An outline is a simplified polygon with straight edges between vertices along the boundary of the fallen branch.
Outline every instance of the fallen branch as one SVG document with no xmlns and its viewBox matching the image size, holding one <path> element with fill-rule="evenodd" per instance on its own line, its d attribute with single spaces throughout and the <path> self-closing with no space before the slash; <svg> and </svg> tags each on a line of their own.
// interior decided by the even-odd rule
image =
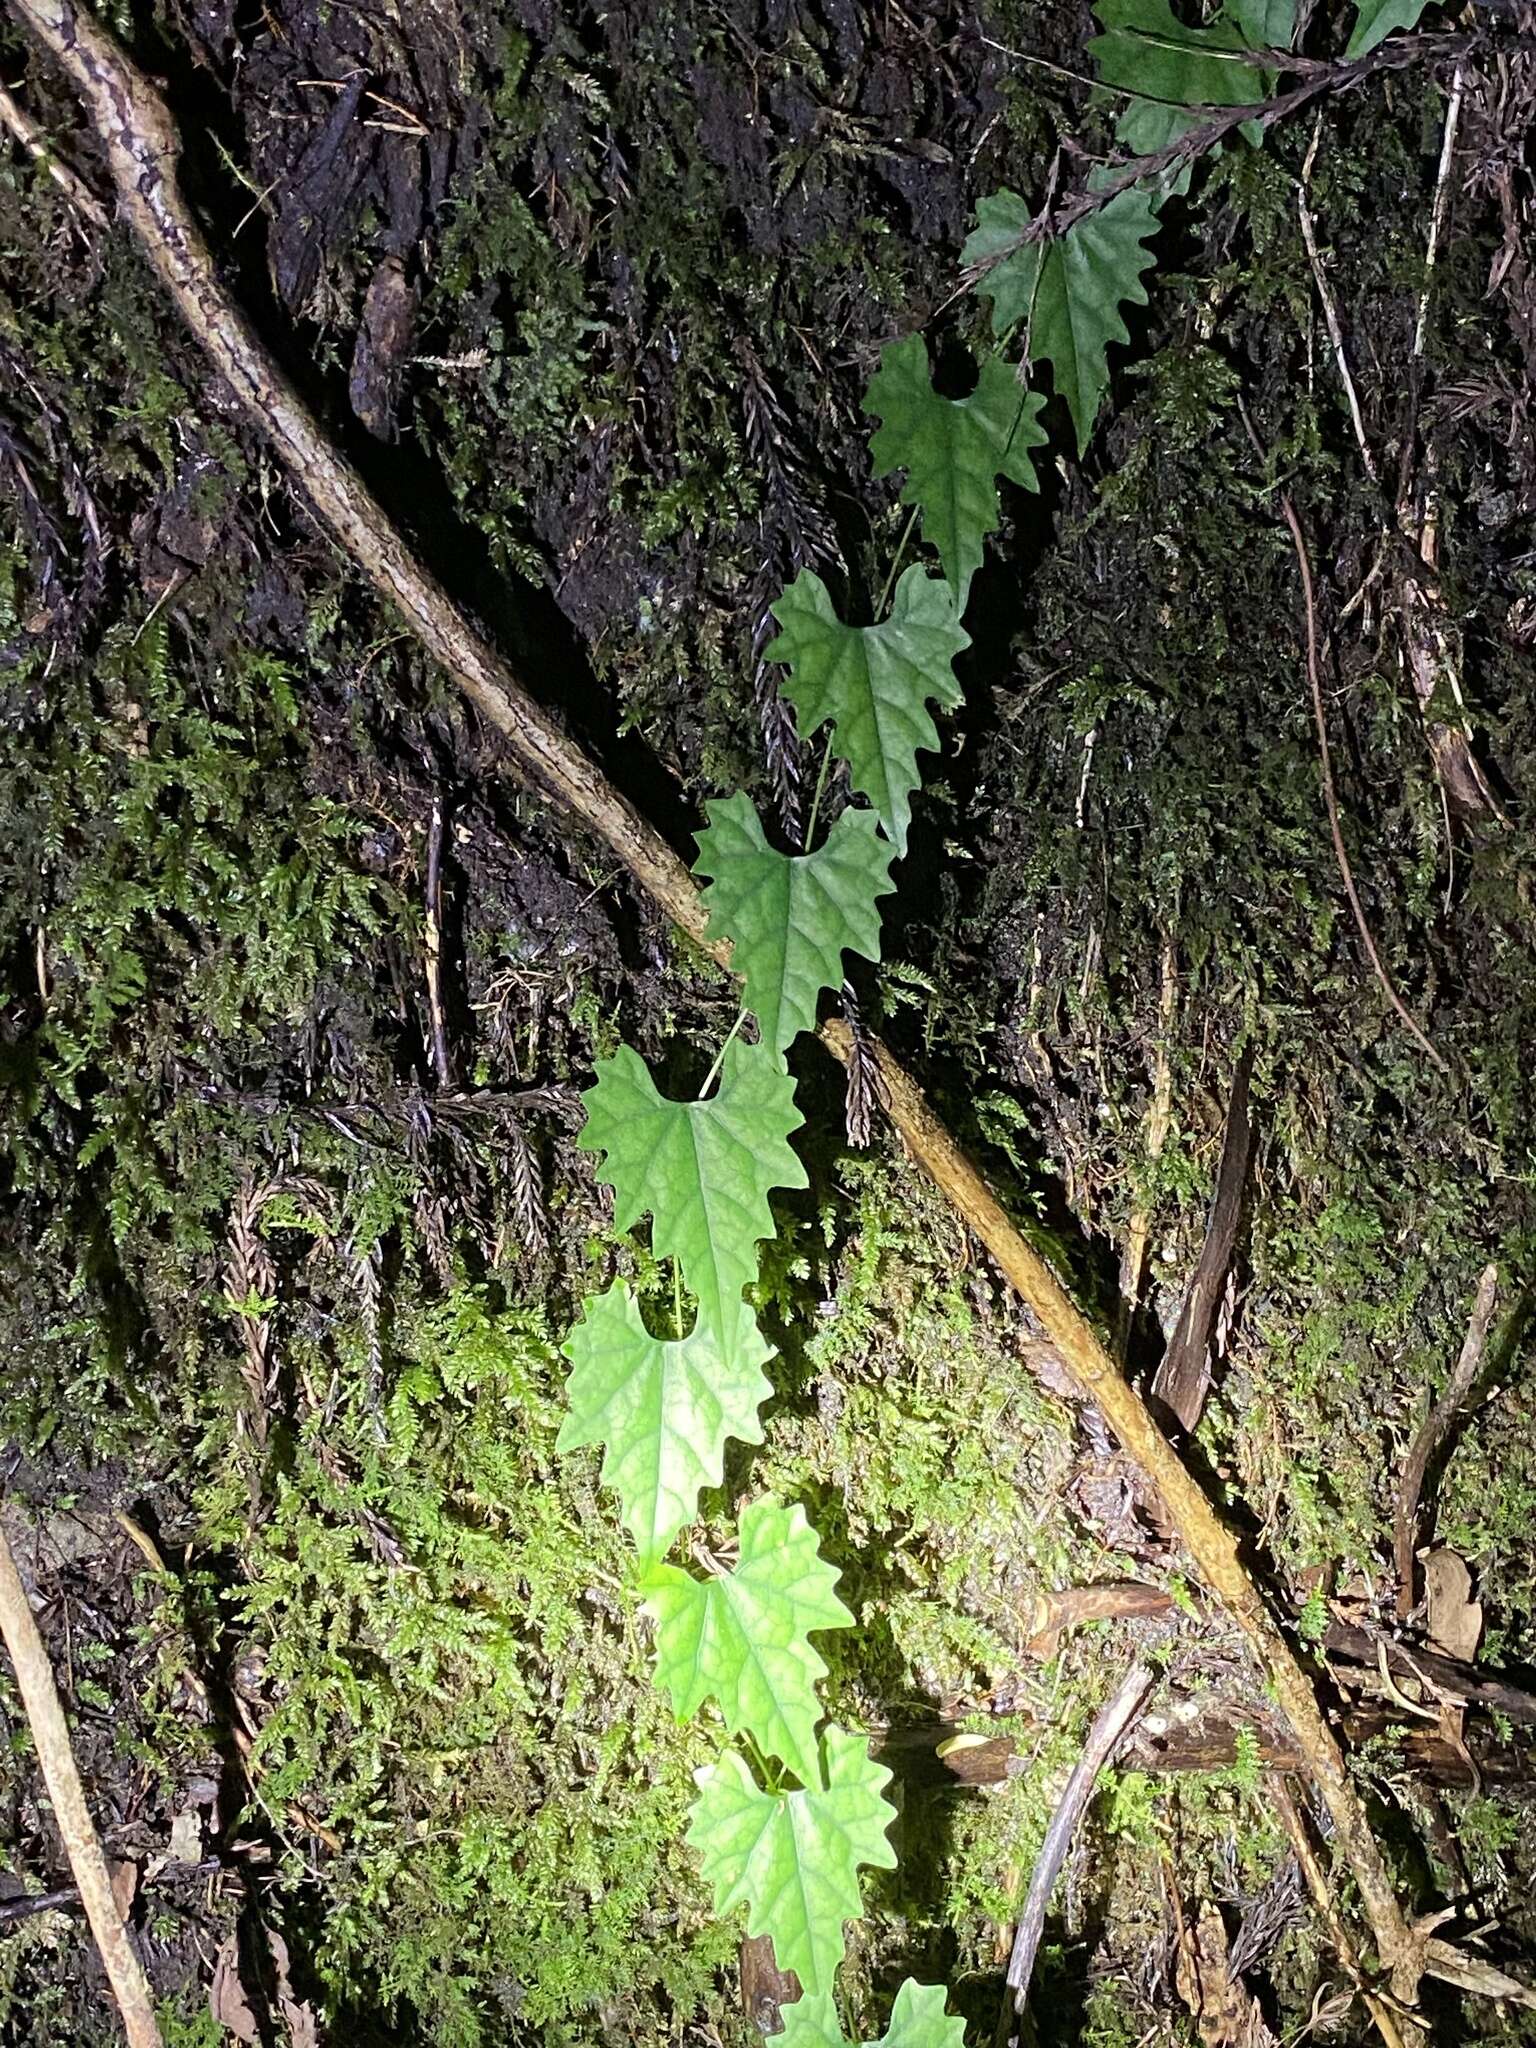
<svg viewBox="0 0 1536 2048">
<path fill-rule="evenodd" d="M 1394 1518 L 1394 1555 L 1397 1578 L 1397 1608 L 1399 1619 L 1406 1620 L 1413 1610 L 1415 1595 L 1415 1556 L 1422 1489 L 1428 1468 L 1471 1390 L 1480 1369 L 1496 1302 L 1498 1268 L 1490 1263 L 1481 1276 L 1462 1349 L 1448 1385 L 1439 1401 L 1432 1404 L 1417 1432 L 1402 1471 Z"/>
<path fill-rule="evenodd" d="M 0 1633 L 10 1656 L 41 1771 L 75 1884 L 123 2022 L 130 2048 L 162 2048 L 149 1988 L 114 1895 L 105 1859 L 85 1797 L 51 1667 L 5 1531 L 0 1526 Z"/>
<path fill-rule="evenodd" d="M 1384 1655 L 1393 1679 L 1419 1682 L 1458 1704 L 1477 1708 L 1526 1726 L 1536 1726 L 1536 1695 L 1501 1678 L 1432 1651 L 1415 1648 L 1348 1623 L 1330 1622 L 1323 1645 L 1336 1669 L 1336 1675 L 1359 1686 L 1375 1671 Z"/>
<path fill-rule="evenodd" d="M 672 849 L 533 699 L 507 665 L 415 558 L 359 478 L 327 439 L 220 284 L 209 250 L 176 185 L 179 136 L 163 99 L 107 32 L 72 0 L 9 0 L 15 12 L 63 65 L 83 95 L 104 146 L 122 211 L 190 329 L 336 540 L 505 742 L 526 780 L 562 805 L 617 858 L 659 909 L 726 969 L 730 946 L 709 938 L 697 883 Z M 1159 1494 L 1201 1578 L 1248 1638 L 1330 1813 L 1384 1962 L 1411 1999 L 1419 1974 L 1419 1951 L 1396 1898 L 1385 1861 L 1309 1679 L 1267 1607 L 1232 1533 L 1179 1458 L 1092 1325 L 1012 1222 L 987 1183 L 887 1048 L 867 1037 L 885 1107 L 912 1156 L 951 1202 L 1034 1313 L 1064 1364 Z M 835 1016 L 820 1029 L 820 1041 L 846 1066 L 858 1053 L 850 1026 Z"/>
<path fill-rule="evenodd" d="M 1148 1666 L 1134 1664 L 1096 1718 L 1047 1828 L 1016 1929 L 1005 1980 L 1010 1990 L 999 2029 L 999 2042 L 1009 2041 L 1014 2033 L 1009 2014 L 1016 2016 L 1024 2011 L 1049 1899 L 1098 1778 L 1148 1701 L 1156 1676 Z"/>
</svg>

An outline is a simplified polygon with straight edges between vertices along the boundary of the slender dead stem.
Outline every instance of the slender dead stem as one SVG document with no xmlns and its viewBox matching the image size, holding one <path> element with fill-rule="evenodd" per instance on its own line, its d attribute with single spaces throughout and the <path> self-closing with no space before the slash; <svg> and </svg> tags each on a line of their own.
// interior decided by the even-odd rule
<svg viewBox="0 0 1536 2048">
<path fill-rule="evenodd" d="M 1432 1404 L 1417 1432 L 1402 1471 L 1394 1519 L 1394 1555 L 1397 1580 L 1397 1613 L 1405 1621 L 1413 1610 L 1415 1591 L 1415 1556 L 1421 1492 L 1428 1466 L 1443 1442 L 1478 1376 L 1495 1307 L 1499 1269 L 1490 1263 L 1481 1276 L 1463 1345 L 1455 1368 L 1440 1400 Z"/>
<path fill-rule="evenodd" d="M 104 1854 L 89 1811 L 50 1664 L 6 1534 L 0 1526 L 0 1628 L 14 1671 L 43 1778 L 78 1892 L 121 2016 L 130 2048 L 161 2048 L 161 2038 L 148 1985 L 113 1892 Z"/>
<path fill-rule="evenodd" d="M 1365 2002 L 1386 2048 L 1408 2048 L 1408 2041 L 1392 2007 L 1366 1985 L 1358 1953 L 1339 1912 L 1331 1888 L 1308 1831 L 1283 1775 L 1274 1773 L 1268 1781 L 1269 1796 L 1289 1837 L 1299 1866 L 1342 1965 Z M 1411 2039 L 1422 2040 L 1421 2032 L 1415 2025 Z"/>
<path fill-rule="evenodd" d="M 1011 2016 L 1023 2013 L 1052 1891 L 1099 1776 L 1146 1705 L 1156 1678 L 1148 1665 L 1133 1664 L 1116 1691 L 1098 1713 L 1047 1829 L 1017 1925 L 1006 1976 L 1008 1991 L 998 2032 L 999 2044 L 1006 2044 L 1012 2036 Z"/>
<path fill-rule="evenodd" d="M 453 1080 L 442 991 L 442 862 L 446 811 L 441 794 L 434 794 L 429 822 L 424 893 L 425 925 L 425 973 L 429 1006 L 432 1056 L 439 1090 L 451 1091 Z"/>
<path fill-rule="evenodd" d="M 1322 678 L 1315 589 L 1309 552 L 1296 508 L 1288 493 L 1280 491 L 1276 501 L 1295 551 L 1303 592 L 1307 668 L 1324 794 L 1336 862 L 1362 945 L 1388 1002 L 1417 1044 L 1441 1072 L 1449 1072 L 1446 1061 L 1429 1040 L 1400 997 L 1376 946 L 1357 888 L 1344 839 L 1333 771 Z M 1266 459 L 1264 448 L 1240 398 L 1239 409 L 1249 438 L 1261 462 Z"/>
<path fill-rule="evenodd" d="M 176 187 L 177 131 L 162 98 L 97 21 L 72 0 L 9 0 L 13 10 L 63 65 L 82 93 L 103 142 L 123 213 L 191 331 L 339 545 L 505 742 L 521 777 L 561 805 L 622 863 L 639 889 L 722 967 L 730 967 L 730 945 L 711 937 L 697 884 L 670 845 L 606 779 L 419 563 L 357 475 L 333 447 L 224 290 L 202 234 Z M 866 1037 L 882 1101 L 909 1152 L 993 1256 L 1008 1282 L 1030 1306 L 1065 1366 L 1160 1496 L 1199 1576 L 1247 1637 L 1327 1806 L 1383 1959 L 1410 1999 L 1418 1981 L 1421 1954 L 1397 1900 L 1384 1857 L 1311 1682 L 1264 1600 L 1235 1536 L 1176 1453 L 1101 1338 L 898 1062 L 877 1039 Z M 819 1029 L 819 1041 L 846 1066 L 860 1051 L 847 1022 L 834 1015 Z"/>
<path fill-rule="evenodd" d="M 103 231 L 110 230 L 110 216 L 80 176 L 54 152 L 48 141 L 9 91 L 0 87 L 0 127 L 7 129 L 25 151 L 37 160 L 79 213 Z"/>
<path fill-rule="evenodd" d="M 1317 144 L 1315 135 L 1297 193 L 1298 217 L 1309 265 L 1324 314 L 1335 363 L 1345 395 L 1355 436 L 1366 472 L 1373 483 L 1380 484 L 1379 473 L 1367 439 L 1359 401 L 1350 366 L 1336 300 L 1324 269 L 1316 237 L 1315 224 L 1307 202 L 1306 188 Z"/>
</svg>

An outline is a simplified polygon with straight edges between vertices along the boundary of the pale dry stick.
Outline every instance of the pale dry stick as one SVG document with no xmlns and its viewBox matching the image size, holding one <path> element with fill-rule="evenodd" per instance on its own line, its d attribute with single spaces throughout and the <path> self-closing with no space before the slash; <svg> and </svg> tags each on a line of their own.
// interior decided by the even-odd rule
<svg viewBox="0 0 1536 2048">
<path fill-rule="evenodd" d="M 1152 1098 L 1147 1119 L 1144 1153 L 1145 1168 L 1154 1171 L 1160 1159 L 1171 1127 L 1172 1089 L 1171 1045 L 1177 1008 L 1178 982 L 1177 947 L 1170 933 L 1164 935 L 1162 954 L 1162 983 L 1158 1038 Z M 1145 1283 L 1152 1222 L 1151 1203 L 1139 1193 L 1132 1206 L 1121 1260 L 1115 1348 L 1123 1362 Z"/>
<path fill-rule="evenodd" d="M 1425 261 L 1425 279 L 1420 297 L 1411 357 L 1416 360 L 1423 355 L 1434 272 L 1448 209 L 1451 171 L 1464 92 L 1464 64 L 1458 63 L 1455 68 L 1449 93 Z"/>
<path fill-rule="evenodd" d="M 129 1937 L 82 1787 L 52 1670 L 5 1531 L 0 1525 L 0 1632 L 11 1660 L 40 1767 L 72 1874 L 131 2048 L 161 2048 L 161 2038 L 147 1981 Z"/>
<path fill-rule="evenodd" d="M 730 944 L 709 938 L 697 884 L 675 852 L 554 722 L 409 550 L 351 467 L 338 455 L 222 288 L 206 244 L 175 183 L 178 136 L 164 101 L 104 29 L 70 0 L 9 0 L 15 12 L 63 64 L 84 96 L 105 148 L 122 209 L 190 330 L 290 470 L 295 483 L 344 550 L 505 742 L 522 775 L 565 808 L 616 856 L 658 908 L 723 967 L 729 968 Z M 1382 1958 L 1411 1999 L 1420 1973 L 1419 1949 L 1400 1907 L 1383 1856 L 1310 1680 L 1271 1614 L 1229 1529 L 1122 1374 L 1109 1350 L 903 1069 L 879 1040 L 867 1039 L 888 1113 L 911 1154 L 988 1249 L 1009 1283 L 1031 1308 L 1069 1371 L 1160 1495 L 1199 1575 L 1249 1639 L 1334 1821 L 1337 1841 L 1354 1875 Z M 822 1044 L 846 1066 L 857 1050 L 847 1022 L 834 1016 L 818 1032 Z"/>
<path fill-rule="evenodd" d="M 1146 1705 L 1156 1679 L 1150 1667 L 1136 1662 L 1096 1717 L 1050 1821 L 1036 1861 L 1016 1929 L 1006 1975 L 1007 1991 L 998 2030 L 998 2044 L 1007 2044 L 1015 2034 L 1010 2017 L 1023 2013 L 1050 1897 L 1099 1776 Z"/>
<path fill-rule="evenodd" d="M 1366 435 L 1362 414 L 1350 367 L 1336 301 L 1323 267 L 1315 232 L 1315 224 L 1306 200 L 1306 188 L 1321 133 L 1321 113 L 1297 191 L 1297 207 L 1302 236 L 1314 282 L 1323 310 L 1335 362 L 1345 394 L 1354 432 L 1365 469 L 1373 484 L 1379 484 L 1380 478 Z"/>
<path fill-rule="evenodd" d="M 440 792 L 433 796 L 429 822 L 424 897 L 425 927 L 425 977 L 429 1003 L 431 1052 L 439 1090 L 450 1091 L 453 1083 L 442 988 L 442 863 L 446 809 Z"/>
<path fill-rule="evenodd" d="M 1419 1428 L 1403 1467 L 1394 1517 L 1394 1556 L 1397 1579 L 1397 1614 L 1404 1621 L 1413 1611 L 1415 1592 L 1415 1558 L 1421 1492 L 1429 1464 L 1440 1447 L 1471 1390 L 1480 1369 L 1495 1308 L 1498 1276 L 1497 1265 L 1489 1264 L 1481 1275 L 1461 1352 L 1442 1397 L 1432 1404 Z"/>
<path fill-rule="evenodd" d="M 77 211 L 103 231 L 110 230 L 110 215 L 76 172 L 54 152 L 48 141 L 8 90 L 0 86 L 0 125 L 9 131 L 24 150 L 40 163 Z"/>
</svg>

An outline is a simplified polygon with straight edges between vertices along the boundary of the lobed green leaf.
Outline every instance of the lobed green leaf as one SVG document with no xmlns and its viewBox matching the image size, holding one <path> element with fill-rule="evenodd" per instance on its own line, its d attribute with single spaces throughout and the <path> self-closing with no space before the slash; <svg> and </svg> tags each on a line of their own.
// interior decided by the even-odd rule
<svg viewBox="0 0 1536 2048">
<path fill-rule="evenodd" d="M 746 1001 L 756 1015 L 766 1044 L 785 1049 L 800 1031 L 814 1028 L 820 992 L 842 982 L 842 955 L 846 950 L 877 961 L 880 950 L 879 898 L 891 892 L 892 847 L 880 838 L 873 812 L 849 808 L 838 817 L 821 848 L 806 856 L 787 856 L 768 845 L 755 807 L 744 794 L 706 805 L 709 827 L 698 836 L 697 873 L 712 878 L 703 895 L 713 932 L 733 941 L 732 966 L 744 977 Z"/>
<path fill-rule="evenodd" d="M 849 765 L 852 786 L 869 799 L 899 854 L 905 854 L 912 792 L 921 784 L 915 754 L 938 747 L 938 733 L 926 707 L 930 700 L 951 709 L 961 700 L 951 664 L 970 642 L 959 621 L 949 585 L 913 565 L 900 578 L 888 620 L 866 628 L 850 627 L 839 621 L 824 582 L 806 569 L 772 607 L 782 630 L 765 651 L 767 658 L 789 665 L 784 690 L 807 737 L 829 719 L 836 726 L 836 744 Z"/>
<path fill-rule="evenodd" d="M 743 1902 L 748 1906 L 748 1933 L 771 1937 L 779 1969 L 796 1973 L 807 1996 L 828 1995 L 844 1948 L 843 1923 L 860 1915 L 859 1865 L 893 1868 L 897 1860 L 885 1836 L 895 1811 L 882 1796 L 891 1774 L 870 1759 L 866 1738 L 833 1727 L 825 1734 L 826 1785 L 777 1794 L 761 1791 L 740 1755 L 728 1751 L 718 1764 L 695 1774 L 700 1788 L 688 1834 L 722 1915 Z"/>
<path fill-rule="evenodd" d="M 962 262 L 973 266 L 1004 250 L 1006 254 L 977 281 L 977 291 L 993 300 L 992 325 L 998 335 L 1027 321 L 1030 359 L 1050 361 L 1056 390 L 1066 401 L 1075 425 L 1080 455 L 1086 448 L 1108 383 L 1107 345 L 1130 339 L 1118 309 L 1125 303 L 1146 304 L 1147 294 L 1140 278 L 1155 260 L 1146 245 L 1159 225 L 1152 198 L 1145 190 L 1130 188 L 1050 242 L 1018 244 L 1031 219 L 1028 207 L 1017 194 L 1005 190 L 979 202 L 977 227 L 963 247 Z"/>
<path fill-rule="evenodd" d="M 668 1342 L 646 1331 L 635 1299 L 621 1282 L 588 1303 L 562 1348 L 573 1367 L 566 1384 L 570 1408 L 558 1434 L 557 1451 L 603 1444 L 602 1479 L 619 1493 L 622 1519 L 647 1563 L 659 1559 L 696 1512 L 699 1489 L 721 1484 L 726 1438 L 755 1443 L 763 1439 L 757 1411 L 773 1390 L 763 1368 L 771 1354 L 746 1303 L 739 1300 L 726 1336 L 701 1315 L 689 1336 Z"/>
<path fill-rule="evenodd" d="M 1391 33 L 1416 27 L 1428 0 L 1357 0 L 1356 18 L 1345 52 L 1346 59 L 1354 59 L 1367 54 Z"/>
<path fill-rule="evenodd" d="M 645 1603 L 657 1622 L 657 1679 L 670 1692 L 678 1719 L 687 1722 L 705 1699 L 715 1698 L 731 1733 L 748 1732 L 764 1753 L 781 1758 L 808 1787 L 820 1784 L 816 1729 L 821 1712 L 814 1688 L 827 1669 L 809 1641 L 810 1631 L 850 1627 L 853 1617 L 834 1593 L 838 1571 L 823 1561 L 802 1508 L 762 1499 L 748 1505 L 741 1516 L 739 1561 L 734 1572 L 702 1581 L 673 1566 L 657 1565 L 641 1584 Z"/>
<path fill-rule="evenodd" d="M 771 1189 L 806 1187 L 806 1173 L 787 1140 L 804 1121 L 794 1104 L 794 1083 L 781 1058 L 766 1045 L 748 1046 L 737 1040 L 727 1048 L 716 1094 L 685 1103 L 661 1096 L 643 1060 L 628 1046 L 598 1064 L 596 1084 L 582 1095 L 587 1115 L 578 1143 L 605 1156 L 600 1175 L 614 1191 L 616 1227 L 628 1228 L 648 1211 L 652 1218 L 652 1248 L 657 1256 L 677 1258 L 685 1282 L 698 1299 L 700 1324 L 719 1333 L 737 1329 L 743 1288 L 757 1275 L 757 1243 L 775 1230 L 768 1198 Z"/>
<path fill-rule="evenodd" d="M 936 549 L 955 594 L 957 612 L 963 611 L 973 574 L 982 561 L 985 538 L 997 528 L 1000 515 L 995 477 L 1001 474 L 1029 490 L 1039 489 L 1031 452 L 1048 438 L 1038 423 L 1043 397 L 1022 390 L 1013 368 L 994 355 L 982 360 L 975 389 L 963 399 L 949 400 L 932 389 L 926 345 L 917 333 L 889 345 L 863 401 L 863 410 L 883 421 L 870 443 L 877 477 L 905 468 L 901 502 L 922 506 L 922 535 Z"/>
<path fill-rule="evenodd" d="M 898 1990 L 887 2031 L 869 2048 L 964 2048 L 964 2021 L 945 2014 L 946 1994 L 944 1987 L 920 1985 L 908 1978 Z M 856 2048 L 843 2035 L 831 1996 L 807 1997 L 782 2008 L 783 2048 Z"/>
</svg>

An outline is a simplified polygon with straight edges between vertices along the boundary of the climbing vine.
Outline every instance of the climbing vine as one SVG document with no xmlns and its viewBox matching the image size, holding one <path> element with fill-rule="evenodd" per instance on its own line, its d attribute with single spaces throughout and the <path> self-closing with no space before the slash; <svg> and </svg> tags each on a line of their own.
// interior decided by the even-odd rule
<svg viewBox="0 0 1536 2048">
<path fill-rule="evenodd" d="M 805 568 L 772 605 L 779 632 L 767 647 L 804 740 L 826 739 L 803 846 L 778 848 L 743 792 L 709 804 L 696 860 L 712 939 L 729 940 L 746 1005 L 693 1101 L 665 1098 L 632 1048 L 599 1062 L 580 1143 L 599 1156 L 620 1229 L 650 1217 L 653 1254 L 673 1261 L 679 1290 L 672 1334 L 652 1332 L 624 1281 L 588 1301 L 564 1348 L 571 1365 L 561 1450 L 602 1446 L 602 1469 L 638 1551 L 637 1588 L 654 1625 L 656 1675 L 682 1722 L 712 1701 L 734 1746 L 701 1772 L 688 1836 L 722 1915 L 745 1905 L 749 1934 L 771 1937 L 779 1967 L 798 1976 L 803 1996 L 783 2010 L 786 2048 L 844 2048 L 832 1994 L 848 1922 L 861 1914 L 860 1868 L 891 1868 L 889 1778 L 860 1734 L 823 1723 L 816 1633 L 853 1625 L 803 1509 L 762 1496 L 743 1507 L 732 1569 L 706 1557 L 698 1571 L 667 1560 L 704 1490 L 722 1483 L 726 1439 L 760 1443 L 771 1349 L 745 1296 L 773 1222 L 770 1195 L 807 1184 L 790 1140 L 802 1124 L 786 1054 L 843 979 L 845 955 L 879 959 L 881 899 L 892 892 L 891 864 L 906 853 L 920 755 L 940 745 L 933 712 L 959 706 L 954 660 L 970 643 L 962 622 L 973 578 L 1000 517 L 998 478 L 1033 491 L 1046 399 L 1027 382 L 1032 365 L 1046 364 L 1082 455 L 1109 387 L 1108 346 L 1128 340 L 1121 308 L 1145 302 L 1161 206 L 1188 185 L 1193 157 L 1222 147 L 1228 129 L 1202 131 L 1212 111 L 1255 110 L 1227 127 L 1256 145 L 1297 24 L 1294 0 L 1228 0 L 1206 26 L 1186 27 L 1163 0 L 1096 0 L 1101 32 L 1088 47 L 1101 84 L 1118 94 L 1121 167 L 1100 167 L 1063 227 L 1008 190 L 983 200 L 962 254 L 970 290 L 989 300 L 997 352 L 981 360 L 973 391 L 955 400 L 937 392 L 921 335 L 891 342 L 865 394 L 875 474 L 903 476 L 900 494 L 939 568 L 895 563 L 871 624 L 843 620 L 822 577 Z M 944 1990 L 904 1983 L 881 2048 L 958 2048 L 964 2028 L 945 2012 Z M 1424 0 L 1360 0 L 1346 60 L 1358 60 L 1421 13 Z M 833 759 L 843 762 L 851 799 L 816 839 Z M 686 1331 L 683 1289 L 695 1306 Z"/>
</svg>

